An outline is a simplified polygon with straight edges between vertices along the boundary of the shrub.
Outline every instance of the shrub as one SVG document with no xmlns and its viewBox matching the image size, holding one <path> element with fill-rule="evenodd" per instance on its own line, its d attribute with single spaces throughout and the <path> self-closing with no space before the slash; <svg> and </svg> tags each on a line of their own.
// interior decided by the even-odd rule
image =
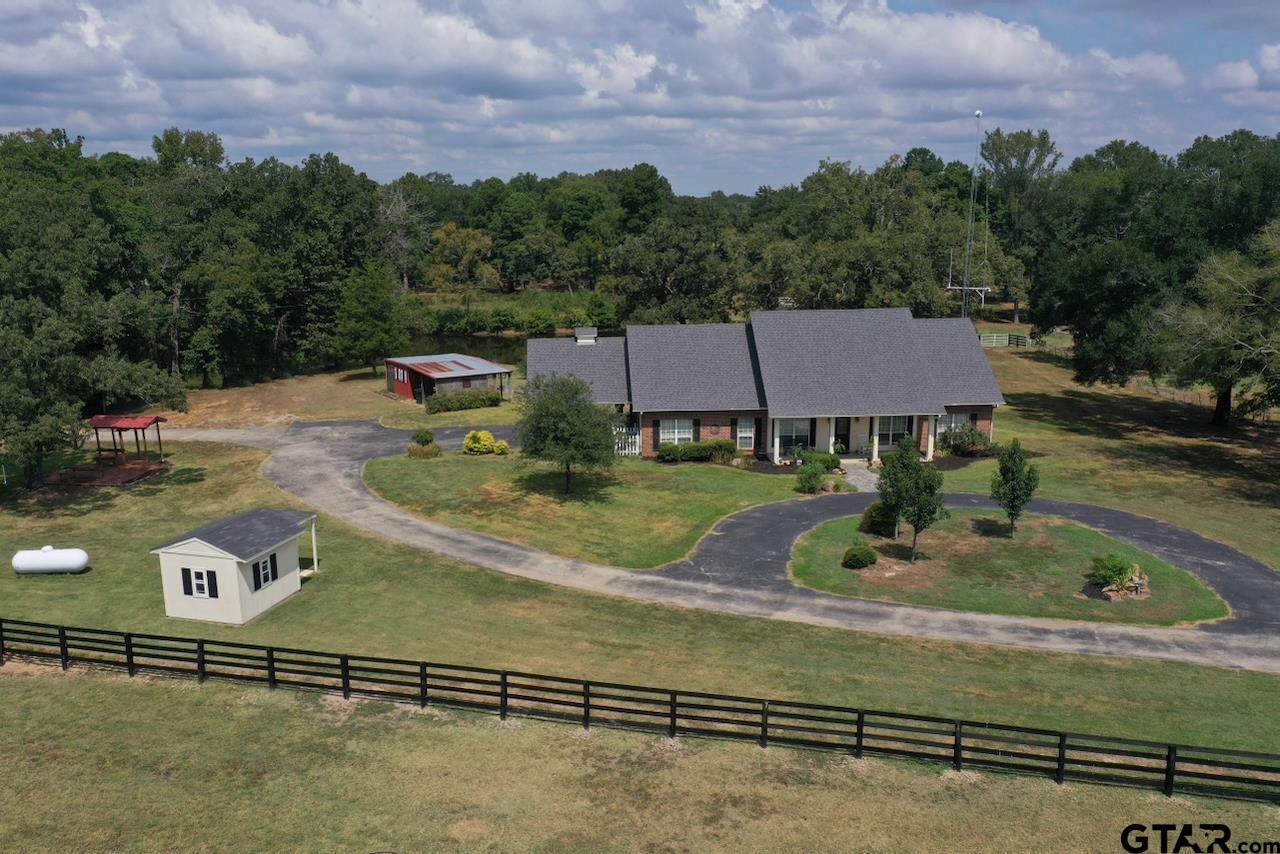
<svg viewBox="0 0 1280 854">
<path fill-rule="evenodd" d="M 1138 566 L 1113 553 L 1093 558 L 1089 579 L 1101 588 L 1122 586 L 1132 579 L 1138 570 Z"/>
<path fill-rule="evenodd" d="M 534 309 L 524 316 L 522 320 L 522 331 L 531 336 L 542 335 L 549 335 L 555 331 L 557 318 L 548 308 L 539 307 Z"/>
<path fill-rule="evenodd" d="M 432 431 L 428 429 L 418 429 L 413 436 L 413 441 L 416 445 L 425 446 L 434 443 L 434 436 Z"/>
<path fill-rule="evenodd" d="M 840 468 L 841 464 L 841 460 L 836 454 L 817 451 L 815 450 L 801 450 L 796 453 L 797 458 L 804 464 L 809 464 L 811 463 L 821 465 L 825 471 L 831 471 Z"/>
<path fill-rule="evenodd" d="M 511 449 L 509 443 L 504 440 L 497 440 L 494 445 L 494 454 L 502 456 L 508 455 Z"/>
<path fill-rule="evenodd" d="M 879 500 L 869 506 L 862 516 L 859 529 L 864 532 L 890 538 L 895 535 L 895 521 L 892 515 Z"/>
<path fill-rule="evenodd" d="M 971 457 L 981 457 L 990 456 L 993 452 L 993 445 L 989 438 L 973 424 L 967 424 L 960 427 L 950 429 L 943 433 L 939 441 L 939 446 L 945 451 L 958 456 Z"/>
<path fill-rule="evenodd" d="M 876 553 L 863 539 L 859 538 L 845 552 L 840 565 L 849 569 L 861 569 L 875 564 L 879 558 Z"/>
<path fill-rule="evenodd" d="M 732 461 L 737 455 L 736 443 L 732 440 L 710 440 L 712 441 L 687 443 L 682 445 L 664 444 L 660 445 L 657 452 L 657 460 L 661 462 L 712 462 L 726 464 Z"/>
<path fill-rule="evenodd" d="M 423 444 L 415 443 L 408 446 L 408 456 L 417 459 L 432 459 L 440 457 L 442 453 L 441 447 L 436 442 L 430 442 Z"/>
<path fill-rule="evenodd" d="M 821 490 L 826 480 L 826 471 L 821 464 L 813 463 L 803 463 L 797 471 L 797 487 L 799 491 L 808 494 L 814 494 Z"/>
<path fill-rule="evenodd" d="M 490 333 L 498 333 L 518 329 L 520 321 L 515 312 L 503 305 L 490 310 L 487 326 Z"/>
<path fill-rule="evenodd" d="M 496 389 L 470 389 L 457 391 L 441 393 L 429 396 L 424 400 L 424 406 L 428 414 L 497 406 L 501 403 L 501 392 Z"/>
<path fill-rule="evenodd" d="M 484 455 L 496 453 L 497 443 L 492 433 L 486 430 L 472 430 L 465 435 L 463 449 L 465 453 L 471 455 Z"/>
</svg>

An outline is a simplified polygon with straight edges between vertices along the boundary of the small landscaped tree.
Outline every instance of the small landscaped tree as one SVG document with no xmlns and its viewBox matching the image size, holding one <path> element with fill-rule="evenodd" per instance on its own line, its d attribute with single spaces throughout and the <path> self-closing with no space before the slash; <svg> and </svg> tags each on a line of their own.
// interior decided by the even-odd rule
<svg viewBox="0 0 1280 854">
<path fill-rule="evenodd" d="M 1039 474 L 1037 466 L 1027 463 L 1025 455 L 1018 439 L 1013 439 L 1000 453 L 997 471 L 993 474 L 991 482 L 991 497 L 1005 510 L 1010 522 L 1010 538 L 1016 534 L 1016 522 L 1036 491 L 1039 481 Z"/>
<path fill-rule="evenodd" d="M 922 532 L 949 515 L 943 506 L 942 475 L 936 468 L 924 464 L 916 447 L 910 442 L 902 442 L 899 447 L 885 457 L 879 481 L 881 503 L 887 512 L 907 521 L 913 528 L 911 562 L 915 563 L 918 553 L 918 538 Z"/>
<path fill-rule="evenodd" d="M 570 492 L 572 472 L 576 468 L 602 468 L 613 464 L 616 455 L 614 431 L 618 415 L 609 407 L 593 403 L 590 386 L 579 377 L 552 375 L 532 378 L 519 399 L 521 418 L 517 430 L 522 454 L 526 457 L 555 464 L 563 469 L 565 493 Z"/>
</svg>

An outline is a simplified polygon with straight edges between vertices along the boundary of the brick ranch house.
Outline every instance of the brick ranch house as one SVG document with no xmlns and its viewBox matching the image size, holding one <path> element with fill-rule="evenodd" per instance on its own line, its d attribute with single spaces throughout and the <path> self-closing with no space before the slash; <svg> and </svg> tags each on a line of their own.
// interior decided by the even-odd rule
<svg viewBox="0 0 1280 854">
<path fill-rule="evenodd" d="M 596 403 L 614 405 L 627 414 L 633 453 L 653 458 L 660 444 L 729 439 L 743 452 L 781 463 L 801 447 L 866 457 L 873 461 L 909 436 L 928 459 L 939 434 L 968 422 L 992 437 L 995 407 L 1005 403 L 972 324 L 968 319 L 917 319 L 906 309 L 766 311 L 752 312 L 748 323 L 628 326 L 623 337 L 598 337 L 593 329 L 576 329 L 574 339 L 533 339 L 528 342 L 528 376 L 576 374 L 591 386 Z"/>
</svg>

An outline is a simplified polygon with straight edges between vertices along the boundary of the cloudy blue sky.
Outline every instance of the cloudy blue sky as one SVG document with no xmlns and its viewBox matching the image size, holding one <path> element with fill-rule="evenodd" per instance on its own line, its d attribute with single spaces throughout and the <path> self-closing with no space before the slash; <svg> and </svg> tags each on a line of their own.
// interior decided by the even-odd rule
<svg viewBox="0 0 1280 854">
<path fill-rule="evenodd" d="M 797 181 L 826 156 L 870 166 L 918 144 L 928 145 L 948 158 L 971 158 L 974 108 L 985 110 L 987 127 L 1047 127 L 1070 156 L 1120 137 L 1137 139 L 1173 154 L 1201 133 L 1219 134 L 1241 126 L 1272 135 L 1280 128 L 1280 0 L 1001 0 L 863 0 L 856 2 L 769 0 L 525 0 L 1 0 L 0 5 L 0 128 L 61 127 L 86 138 L 87 150 L 147 153 L 152 133 L 171 125 L 217 131 L 233 158 L 275 156 L 290 160 L 329 149 L 379 180 L 411 171 L 447 171 L 461 180 L 532 170 L 544 175 L 651 161 L 670 177 L 678 192 L 740 191 Z"/>
</svg>

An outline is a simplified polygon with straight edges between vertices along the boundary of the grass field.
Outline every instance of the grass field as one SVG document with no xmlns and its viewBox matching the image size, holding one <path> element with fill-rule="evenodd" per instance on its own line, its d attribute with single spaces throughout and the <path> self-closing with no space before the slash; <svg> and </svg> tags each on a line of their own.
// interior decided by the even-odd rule
<svg viewBox="0 0 1280 854">
<path fill-rule="evenodd" d="M 1007 538 L 1008 522 L 984 510 L 952 510 L 951 516 L 921 536 L 921 554 L 916 564 L 909 563 L 910 528 L 906 524 L 899 542 L 866 535 L 879 559 L 875 565 L 857 571 L 841 567 L 840 559 L 857 534 L 860 517 L 833 520 L 816 528 L 796 544 L 791 568 L 794 581 L 804 586 L 841 595 L 982 612 L 1124 623 L 1173 624 L 1220 618 L 1229 613 L 1221 599 L 1195 577 L 1139 549 L 1123 544 L 1091 529 L 1058 518 L 1028 515 L 1020 523 L 1016 539 Z M 1113 553 L 1141 566 L 1151 580 L 1151 598 L 1112 603 L 1079 595 L 1086 586 L 1091 557 Z"/>
<path fill-rule="evenodd" d="M 996 412 L 995 431 L 997 441 L 1019 438 L 1041 470 L 1040 495 L 1099 504 L 1155 517 L 1232 545 L 1280 569 L 1280 428 L 1243 426 L 1227 435 L 1208 428 L 1209 411 L 1202 407 L 1167 400 L 1135 390 L 1099 386 L 1086 388 L 1072 382 L 1070 369 L 1062 361 L 1043 354 L 990 349 L 989 356 L 1008 403 Z M 985 460 L 945 474 L 945 490 L 987 493 L 996 462 Z"/>
<path fill-rule="evenodd" d="M 229 389 L 199 389 L 188 391 L 188 412 L 154 410 L 167 419 L 165 427 L 211 428 L 279 424 L 301 421 L 356 419 L 377 419 L 387 427 L 406 428 L 512 424 L 518 419 L 514 403 L 506 402 L 499 406 L 428 416 L 419 404 L 387 394 L 385 372 L 380 368 L 376 378 L 370 370 L 361 370 L 301 376 Z"/>
<path fill-rule="evenodd" d="M 1044 779 L 964 772 L 886 759 L 857 759 L 685 738 L 674 742 L 656 736 L 525 721 L 502 723 L 491 717 L 232 685 L 124 677 L 10 663 L 0 670 L 0 765 L 6 769 L 6 797 L 0 800 L 0 837 L 25 851 L 152 850 L 440 851 L 445 850 L 559 851 L 1029 850 L 1116 851 L 1121 830 L 1131 822 L 1226 822 L 1238 840 L 1276 837 L 1277 808 L 1070 783 L 1060 787 Z"/>
<path fill-rule="evenodd" d="M 682 557 L 723 516 L 760 503 L 798 498 L 794 477 L 746 472 L 725 466 L 698 464 L 665 465 L 639 460 L 623 460 L 610 471 L 577 474 L 570 494 L 563 493 L 563 476 L 558 470 L 522 463 L 519 457 L 472 457 L 453 452 L 431 462 L 400 457 L 370 460 L 365 469 L 365 482 L 381 496 L 417 514 L 453 526 L 492 534 L 557 554 L 631 568 L 652 568 Z"/>
<path fill-rule="evenodd" d="M 101 627 L 445 661 L 615 681 L 840 704 L 1267 751 L 1280 751 L 1280 730 L 1259 724 L 1271 717 L 1280 698 L 1280 676 L 1179 664 L 1041 653 L 993 647 L 886 637 L 821 627 L 687 610 L 578 592 L 484 570 L 364 536 L 330 516 L 319 520 L 321 572 L 295 597 L 241 628 L 166 619 L 153 545 L 205 522 L 256 506 L 291 506 L 291 499 L 260 477 L 261 450 L 189 443 L 173 447 L 176 469 L 169 475 L 125 491 L 84 491 L 67 496 L 51 491 L 0 505 L 0 554 L 47 543 L 88 548 L 94 569 L 81 576 L 22 577 L 0 572 L 0 616 Z"/>
</svg>

